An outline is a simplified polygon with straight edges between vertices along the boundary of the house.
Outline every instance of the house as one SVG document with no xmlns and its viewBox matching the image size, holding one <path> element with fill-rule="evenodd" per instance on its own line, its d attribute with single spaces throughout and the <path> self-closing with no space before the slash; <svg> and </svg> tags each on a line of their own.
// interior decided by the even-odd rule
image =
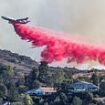
<svg viewBox="0 0 105 105">
<path fill-rule="evenodd" d="M 91 83 L 83 81 L 77 81 L 77 82 L 70 84 L 67 88 L 69 92 L 77 93 L 82 92 L 97 92 L 99 89 L 99 87 Z"/>
<path fill-rule="evenodd" d="M 51 87 L 41 87 L 37 89 L 33 89 L 26 92 L 27 94 L 36 95 L 50 95 L 56 93 L 57 91 L 55 88 Z"/>
</svg>

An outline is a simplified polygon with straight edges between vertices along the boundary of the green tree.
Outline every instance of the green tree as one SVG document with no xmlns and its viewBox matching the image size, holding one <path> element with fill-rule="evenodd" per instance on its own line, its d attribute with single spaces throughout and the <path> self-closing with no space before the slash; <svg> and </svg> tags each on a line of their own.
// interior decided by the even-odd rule
<svg viewBox="0 0 105 105">
<path fill-rule="evenodd" d="M 7 69 L 5 65 L 0 64 L 0 75 L 2 75 Z"/>
<path fill-rule="evenodd" d="M 39 74 L 39 70 L 35 68 L 33 68 L 30 74 L 31 80 L 35 81 L 33 80 L 38 79 Z"/>
<path fill-rule="evenodd" d="M 9 76 L 14 74 L 14 72 L 11 66 L 0 65 L 0 75 L 3 75 L 8 74 Z"/>
<path fill-rule="evenodd" d="M 17 101 L 18 99 L 18 90 L 15 84 L 13 83 L 9 83 L 8 86 L 8 100 L 13 101 Z"/>
<path fill-rule="evenodd" d="M 101 81 L 100 86 L 100 92 L 99 92 L 101 96 L 105 96 L 105 81 Z"/>
<path fill-rule="evenodd" d="M 34 67 L 28 76 L 25 76 L 25 82 L 26 86 L 27 86 L 31 89 L 36 85 L 34 85 L 36 80 L 38 79 L 39 74 L 39 70 L 35 68 Z"/>
<path fill-rule="evenodd" d="M 61 92 L 60 95 L 60 99 L 62 104 L 63 102 L 63 105 L 66 105 L 68 103 L 68 99 L 65 93 Z"/>
<path fill-rule="evenodd" d="M 7 66 L 6 67 L 8 74 L 8 75 L 13 76 L 14 72 L 13 68 L 9 65 Z"/>
<path fill-rule="evenodd" d="M 2 82 L 6 85 L 14 80 L 13 79 L 14 74 L 13 70 L 11 66 L 6 66 L 2 65 L 2 67 L 0 64 L 0 69 L 1 73 L 0 74 L 0 78 L 2 78 Z"/>
<path fill-rule="evenodd" d="M 47 79 L 48 80 L 47 76 L 48 78 L 48 63 L 44 61 L 43 60 L 39 66 L 39 81 L 45 83 L 46 83 Z"/>
<path fill-rule="evenodd" d="M 60 105 L 60 101 L 61 101 L 59 96 L 56 96 L 54 100 L 54 102 L 52 102 L 52 105 L 54 104 L 55 105 Z"/>
<path fill-rule="evenodd" d="M 34 80 L 32 84 L 32 88 L 36 89 L 40 87 L 41 85 L 41 84 L 38 80 Z"/>
<path fill-rule="evenodd" d="M 7 97 L 8 91 L 5 85 L 4 84 L 0 84 L 0 98 L 6 99 L 5 98 Z"/>
<path fill-rule="evenodd" d="M 64 82 L 71 83 L 73 82 L 73 78 L 71 73 L 67 72 L 64 72 Z"/>
<path fill-rule="evenodd" d="M 99 82 L 99 81 L 98 77 L 96 73 L 93 73 L 92 78 L 91 76 L 92 83 L 98 86 Z"/>
<path fill-rule="evenodd" d="M 33 105 L 33 101 L 31 97 L 29 96 L 31 95 L 25 94 L 24 99 L 24 105 Z"/>
<path fill-rule="evenodd" d="M 75 96 L 73 99 L 73 100 L 71 104 L 72 105 L 82 105 L 82 101 L 79 97 Z"/>
<path fill-rule="evenodd" d="M 47 85 L 53 87 L 54 85 L 54 80 L 53 76 L 49 75 L 48 74 L 46 81 Z"/>
<path fill-rule="evenodd" d="M 86 101 L 91 102 L 93 101 L 93 97 L 94 98 L 92 93 L 86 92 L 88 93 L 83 94 L 86 96 L 84 97 Z"/>
<path fill-rule="evenodd" d="M 59 84 L 63 83 L 63 82 L 65 79 L 65 74 L 63 70 L 61 68 L 60 70 L 55 72 L 56 73 L 52 75 L 53 80 L 54 84 Z"/>
</svg>

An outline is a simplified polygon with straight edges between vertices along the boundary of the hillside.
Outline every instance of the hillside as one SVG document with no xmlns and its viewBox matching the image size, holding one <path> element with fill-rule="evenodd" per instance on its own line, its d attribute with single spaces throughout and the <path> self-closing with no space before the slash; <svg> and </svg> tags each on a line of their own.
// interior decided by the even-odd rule
<svg viewBox="0 0 105 105">
<path fill-rule="evenodd" d="M 18 53 L 12 53 L 11 51 L 5 50 L 1 50 L 0 48 L 0 64 L 7 65 L 8 65 L 12 66 L 15 71 L 18 72 L 20 71 L 26 74 L 28 74 L 31 70 L 33 67 L 37 68 L 39 64 L 35 61 L 33 60 L 29 57 L 22 55 L 16 54 Z M 81 71 L 75 68 L 71 68 L 65 67 L 66 68 L 56 67 L 49 67 L 51 71 L 55 70 L 56 71 L 60 69 L 63 69 L 65 71 L 70 72 L 74 74 L 74 73 L 85 72 L 87 71 L 82 71 L 81 69 Z"/>
<path fill-rule="evenodd" d="M 8 65 L 12 67 L 14 69 L 15 73 L 19 74 L 17 73 L 21 72 L 22 73 L 23 71 L 24 74 L 28 74 L 34 66 L 36 69 L 38 67 L 38 63 L 30 58 L 31 57 L 28 57 L 14 53 L 10 52 L 12 51 L 4 50 L 0 50 L 0 64 L 4 65 Z"/>
<path fill-rule="evenodd" d="M 22 55 L 21 55 L 14 53 L 10 52 L 12 51 L 4 50 L 0 50 L 0 64 L 3 65 L 11 66 L 12 67 L 14 71 L 17 76 L 21 75 L 22 73 L 26 75 L 28 75 L 32 69 L 33 67 L 38 68 L 39 64 L 37 62 L 33 60 L 29 57 Z M 49 70 L 53 72 L 54 73 L 55 73 L 60 70 L 62 69 L 62 70 L 66 72 L 74 75 L 74 79 L 75 78 L 79 76 L 85 76 L 83 75 L 87 76 L 91 76 L 91 73 L 94 71 L 90 70 L 79 70 L 75 68 L 71 68 L 65 67 L 64 68 L 58 67 L 49 67 Z M 99 74 L 102 73 L 100 74 L 105 74 L 105 71 L 104 70 L 100 70 L 99 72 L 98 70 Z"/>
</svg>

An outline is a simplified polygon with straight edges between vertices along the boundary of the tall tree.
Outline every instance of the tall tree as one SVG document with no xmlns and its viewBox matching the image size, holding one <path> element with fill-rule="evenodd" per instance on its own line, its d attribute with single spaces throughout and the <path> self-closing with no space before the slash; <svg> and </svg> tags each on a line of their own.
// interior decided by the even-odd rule
<svg viewBox="0 0 105 105">
<path fill-rule="evenodd" d="M 91 76 L 92 83 L 98 86 L 99 82 L 99 79 L 96 73 L 97 72 L 93 73 L 92 78 Z"/>
<path fill-rule="evenodd" d="M 35 80 L 38 79 L 39 74 L 39 70 L 35 68 L 33 68 L 30 74 L 31 80 Z"/>
<path fill-rule="evenodd" d="M 33 88 L 33 85 L 35 89 L 35 82 L 36 84 L 35 80 L 36 81 L 38 82 L 39 70 L 35 68 L 33 68 L 29 75 L 25 77 L 25 83 L 30 89 Z M 36 85 L 36 87 L 37 87 L 37 86 Z"/>
<path fill-rule="evenodd" d="M 39 79 L 40 81 L 45 83 L 48 78 L 47 79 L 48 75 L 48 63 L 44 61 L 43 60 L 39 66 Z"/>
</svg>

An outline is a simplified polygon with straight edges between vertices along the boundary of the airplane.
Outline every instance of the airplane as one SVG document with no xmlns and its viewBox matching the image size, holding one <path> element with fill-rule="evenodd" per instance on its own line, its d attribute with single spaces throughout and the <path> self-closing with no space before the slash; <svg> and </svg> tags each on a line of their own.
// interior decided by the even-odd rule
<svg viewBox="0 0 105 105">
<path fill-rule="evenodd" d="M 0 17 L 3 19 L 9 21 L 9 23 L 15 24 L 14 23 L 26 24 L 31 21 L 27 20 L 30 19 L 28 17 L 20 19 L 13 19 L 3 16 Z"/>
</svg>

